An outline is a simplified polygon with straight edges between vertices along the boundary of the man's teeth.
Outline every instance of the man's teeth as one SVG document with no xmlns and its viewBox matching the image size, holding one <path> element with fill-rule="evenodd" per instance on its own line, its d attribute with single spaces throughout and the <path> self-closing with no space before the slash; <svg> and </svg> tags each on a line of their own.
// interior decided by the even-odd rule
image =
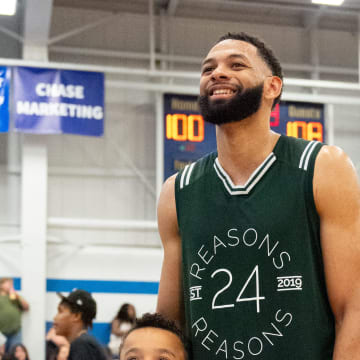
<svg viewBox="0 0 360 360">
<path fill-rule="evenodd" d="M 230 89 L 216 89 L 218 90 L 214 90 L 213 95 L 223 95 L 232 94 L 234 91 Z"/>
</svg>

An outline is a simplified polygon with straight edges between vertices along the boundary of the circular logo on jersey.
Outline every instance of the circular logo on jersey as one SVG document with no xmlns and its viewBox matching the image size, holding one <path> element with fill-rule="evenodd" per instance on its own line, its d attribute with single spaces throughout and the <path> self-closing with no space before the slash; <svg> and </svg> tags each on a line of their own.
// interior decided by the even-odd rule
<svg viewBox="0 0 360 360">
<path fill-rule="evenodd" d="M 198 247 L 194 260 L 189 266 L 188 270 L 189 287 L 188 292 L 189 296 L 188 300 L 191 316 L 191 331 L 194 349 L 195 353 L 203 352 L 203 356 L 211 354 L 212 358 L 225 359 L 245 359 L 262 354 L 269 348 L 286 345 L 286 334 L 293 324 L 295 319 L 294 314 L 287 307 L 290 297 L 298 296 L 303 290 L 303 277 L 301 273 L 294 271 L 290 252 L 268 234 L 261 234 L 253 226 L 242 230 L 234 227 L 227 230 L 222 236 L 212 235 L 209 242 Z"/>
</svg>

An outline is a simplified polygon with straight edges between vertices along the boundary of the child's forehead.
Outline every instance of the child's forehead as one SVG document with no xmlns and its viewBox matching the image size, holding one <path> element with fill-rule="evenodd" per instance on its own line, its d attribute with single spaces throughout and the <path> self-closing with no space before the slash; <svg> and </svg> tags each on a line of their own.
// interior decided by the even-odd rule
<svg viewBox="0 0 360 360">
<path fill-rule="evenodd" d="M 132 349 L 136 349 L 136 351 L 146 352 L 147 351 L 155 351 L 166 350 L 170 352 L 175 354 L 179 354 L 184 353 L 184 347 L 180 338 L 176 334 L 171 331 L 164 329 L 153 327 L 144 327 L 131 331 L 125 340 L 122 349 L 122 353 L 125 353 Z M 182 359 L 185 357 L 176 357 L 176 359 Z"/>
<path fill-rule="evenodd" d="M 151 337 L 156 336 L 166 338 L 177 338 L 178 340 L 178 336 L 170 330 L 156 327 L 148 326 L 144 326 L 146 327 L 137 328 L 131 331 L 127 338 L 128 339 L 136 338 Z"/>
</svg>

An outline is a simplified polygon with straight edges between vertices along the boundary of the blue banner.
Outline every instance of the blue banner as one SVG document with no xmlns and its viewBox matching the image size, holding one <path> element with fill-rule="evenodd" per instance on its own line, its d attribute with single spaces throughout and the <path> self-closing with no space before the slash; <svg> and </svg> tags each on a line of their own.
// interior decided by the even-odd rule
<svg viewBox="0 0 360 360">
<path fill-rule="evenodd" d="M 13 105 L 12 110 L 14 118 L 14 126 L 17 131 L 41 134 L 58 134 L 62 133 L 95 136 L 102 136 L 104 131 L 104 74 L 93 72 L 76 71 L 49 69 L 22 67 L 13 68 Z"/>
<path fill-rule="evenodd" d="M 10 68 L 9 68 L 2 66 L 0 68 L 0 132 L 8 132 L 9 128 L 9 98 L 10 76 Z"/>
</svg>

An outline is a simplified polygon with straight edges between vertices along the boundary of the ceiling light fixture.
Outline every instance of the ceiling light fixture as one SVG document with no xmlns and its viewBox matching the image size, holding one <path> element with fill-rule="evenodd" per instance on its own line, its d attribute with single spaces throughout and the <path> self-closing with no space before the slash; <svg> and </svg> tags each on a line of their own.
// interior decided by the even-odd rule
<svg viewBox="0 0 360 360">
<path fill-rule="evenodd" d="M 0 0 L 0 15 L 4 15 L 11 16 L 15 14 L 16 10 L 16 6 L 17 0 L 5 0 L 7 1 L 2 0 L 1 2 Z"/>
<path fill-rule="evenodd" d="M 339 6 L 343 4 L 344 0 L 312 0 L 312 3 L 315 4 L 327 5 L 334 6 Z"/>
</svg>

